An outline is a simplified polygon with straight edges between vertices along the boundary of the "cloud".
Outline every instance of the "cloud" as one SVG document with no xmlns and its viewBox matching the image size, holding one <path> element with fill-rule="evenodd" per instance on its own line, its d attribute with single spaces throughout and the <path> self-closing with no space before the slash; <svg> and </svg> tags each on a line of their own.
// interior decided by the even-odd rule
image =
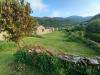
<svg viewBox="0 0 100 75">
<path fill-rule="evenodd" d="M 98 14 L 99 12 L 100 14 L 100 8 L 93 8 L 91 9 L 83 12 L 83 14 L 82 12 L 80 16 L 86 17 L 87 16 L 93 16 Z"/>
<path fill-rule="evenodd" d="M 49 17 L 69 17 L 67 16 L 71 15 L 71 13 L 67 11 L 62 10 L 64 11 L 63 12 L 61 11 L 56 10 L 52 11 L 52 12 Z"/>
<path fill-rule="evenodd" d="M 58 11 L 56 10 L 52 12 L 50 17 L 61 17 L 61 13 Z"/>
<path fill-rule="evenodd" d="M 100 4 L 96 3 L 94 3 L 90 5 L 84 10 L 85 11 L 81 13 L 80 12 L 81 16 L 87 17 L 85 16 L 93 16 L 98 14 L 99 12 L 100 14 Z"/>
<path fill-rule="evenodd" d="M 33 10 L 35 10 L 42 11 L 47 10 L 47 6 L 44 2 L 43 4 L 43 0 L 25 0 L 30 3 Z"/>
</svg>

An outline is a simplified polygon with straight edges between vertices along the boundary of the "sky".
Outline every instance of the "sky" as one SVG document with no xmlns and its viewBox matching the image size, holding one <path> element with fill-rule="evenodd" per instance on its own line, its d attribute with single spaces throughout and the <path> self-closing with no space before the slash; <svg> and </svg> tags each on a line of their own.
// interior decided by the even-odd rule
<svg viewBox="0 0 100 75">
<path fill-rule="evenodd" d="M 92 16 L 96 15 L 100 13 L 100 0 L 25 0 L 29 2 L 33 11 L 32 15 L 38 17 L 61 17 L 76 16 L 84 16 L 82 17 Z"/>
</svg>

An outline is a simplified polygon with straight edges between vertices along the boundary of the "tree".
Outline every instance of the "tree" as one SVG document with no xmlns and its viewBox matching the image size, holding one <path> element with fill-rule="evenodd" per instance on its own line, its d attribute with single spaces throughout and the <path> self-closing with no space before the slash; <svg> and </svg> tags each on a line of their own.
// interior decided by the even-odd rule
<svg viewBox="0 0 100 75">
<path fill-rule="evenodd" d="M 0 27 L 5 31 L 7 31 L 10 36 L 9 39 L 13 41 L 18 42 L 20 39 L 21 38 L 24 36 L 28 36 L 32 34 L 34 23 L 33 24 L 33 19 L 30 15 L 31 11 L 30 4 L 26 2 L 23 0 L 5 0 L 2 2 L 0 2 Z"/>
<path fill-rule="evenodd" d="M 91 21 L 88 23 L 87 29 L 86 27 L 86 32 L 93 33 L 100 33 L 100 19 L 95 19 Z"/>
</svg>

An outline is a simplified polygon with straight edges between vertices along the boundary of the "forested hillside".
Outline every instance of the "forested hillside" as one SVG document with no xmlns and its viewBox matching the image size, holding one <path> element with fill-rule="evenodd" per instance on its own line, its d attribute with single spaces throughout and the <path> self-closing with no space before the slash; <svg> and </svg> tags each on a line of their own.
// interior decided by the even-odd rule
<svg viewBox="0 0 100 75">
<path fill-rule="evenodd" d="M 49 27 L 47 26 L 52 27 L 62 27 L 69 24 L 74 24 L 74 23 L 64 18 L 57 17 L 55 18 L 46 17 L 40 18 L 41 17 L 36 17 L 36 19 L 39 23 L 40 24 L 46 26 L 44 27 Z"/>
<path fill-rule="evenodd" d="M 99 43 L 100 43 L 100 14 L 99 14 L 95 16 L 89 21 L 88 22 L 86 25 L 87 25 L 86 32 L 87 32 L 86 35 L 87 38 Z"/>
<path fill-rule="evenodd" d="M 75 16 L 71 16 L 66 18 L 56 17 L 52 18 L 48 17 L 36 17 L 36 19 L 39 23 L 40 24 L 46 26 L 44 27 L 49 27 L 47 26 L 52 27 L 64 27 L 68 25 L 76 25 L 81 23 L 82 22 L 90 20 L 92 17 L 90 17 L 92 16 L 88 17 Z"/>
<path fill-rule="evenodd" d="M 90 20 L 93 16 L 84 17 L 80 16 L 70 16 L 65 19 L 67 19 L 73 22 L 79 23 L 84 22 Z"/>
</svg>

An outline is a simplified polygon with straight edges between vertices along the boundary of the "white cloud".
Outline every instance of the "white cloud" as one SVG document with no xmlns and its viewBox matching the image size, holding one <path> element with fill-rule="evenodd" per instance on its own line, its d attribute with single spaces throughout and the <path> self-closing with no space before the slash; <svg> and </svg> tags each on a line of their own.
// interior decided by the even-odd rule
<svg viewBox="0 0 100 75">
<path fill-rule="evenodd" d="M 55 10 L 55 11 L 52 12 L 50 16 L 51 17 L 61 17 L 61 13 L 60 12 Z"/>
<path fill-rule="evenodd" d="M 88 16 L 93 16 L 98 14 L 99 12 L 100 14 L 100 8 L 94 8 L 89 10 L 88 10 L 82 13 L 81 12 L 81 16 L 85 16 L 83 17 Z"/>
<path fill-rule="evenodd" d="M 99 12 L 100 14 L 100 4 L 96 3 L 90 5 L 83 11 L 85 12 L 80 13 L 82 17 L 83 15 L 84 17 L 87 16 L 93 16 L 98 14 Z"/>
<path fill-rule="evenodd" d="M 30 3 L 33 10 L 37 10 L 42 11 L 47 10 L 47 6 L 44 2 L 43 4 L 43 0 L 25 0 L 28 1 Z"/>
<path fill-rule="evenodd" d="M 72 14 L 69 13 L 71 12 L 65 11 L 61 12 L 63 11 L 61 11 L 56 10 L 52 11 L 52 12 L 49 17 L 67 17 Z"/>
</svg>

